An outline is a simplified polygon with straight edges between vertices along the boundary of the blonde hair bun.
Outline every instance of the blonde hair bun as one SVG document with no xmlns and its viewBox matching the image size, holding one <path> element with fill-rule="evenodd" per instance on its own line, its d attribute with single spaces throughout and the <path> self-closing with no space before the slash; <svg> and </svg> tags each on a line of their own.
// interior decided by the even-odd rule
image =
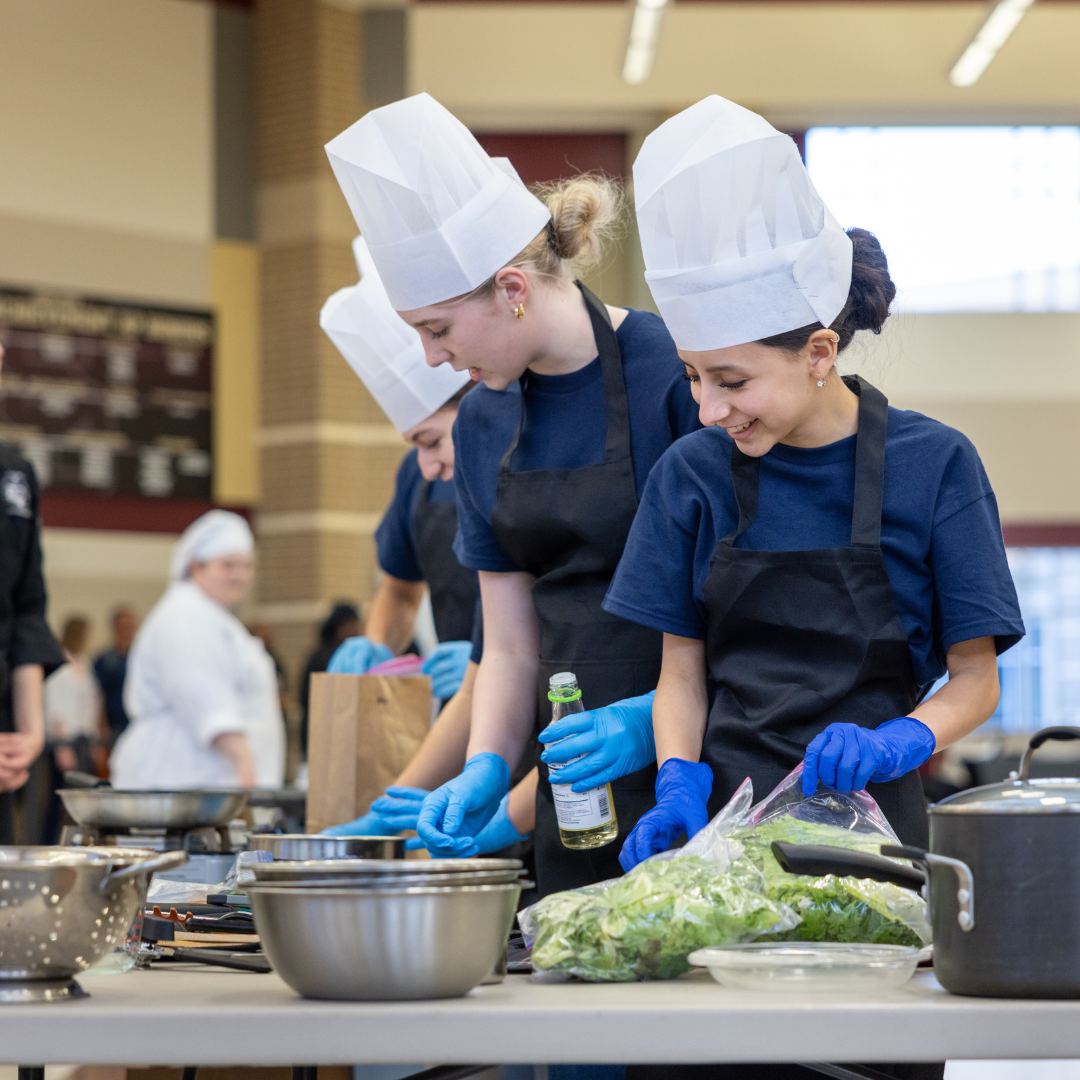
<svg viewBox="0 0 1080 1080">
<path fill-rule="evenodd" d="M 544 238 L 553 255 L 562 263 L 572 263 L 572 270 L 577 273 L 600 262 L 607 244 L 618 237 L 623 221 L 624 191 L 618 183 L 600 174 L 583 174 L 565 180 L 538 185 L 533 190 L 551 211 L 552 219 Z"/>
</svg>

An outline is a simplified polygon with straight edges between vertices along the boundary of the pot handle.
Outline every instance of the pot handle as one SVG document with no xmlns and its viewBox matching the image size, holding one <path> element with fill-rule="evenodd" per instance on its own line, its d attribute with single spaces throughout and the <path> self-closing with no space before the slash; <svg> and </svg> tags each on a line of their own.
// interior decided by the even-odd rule
<svg viewBox="0 0 1080 1080">
<path fill-rule="evenodd" d="M 1034 751 L 1050 740 L 1063 741 L 1080 740 L 1080 727 L 1056 726 L 1042 729 L 1032 736 L 1027 747 L 1024 751 L 1020 762 L 1019 775 L 1020 782 L 1028 782 L 1030 761 Z"/>
<path fill-rule="evenodd" d="M 826 845 L 805 845 L 776 841 L 770 845 L 774 856 L 785 873 L 819 876 L 829 874 L 862 878 L 891 883 L 916 891 L 920 891 L 926 880 L 924 872 L 920 869 L 903 865 L 874 854 Z"/>
<path fill-rule="evenodd" d="M 144 873 L 178 868 L 188 862 L 188 853 L 181 851 L 169 851 L 157 855 L 153 858 L 139 862 L 111 873 L 102 881 L 101 888 L 103 889 L 115 883 Z"/>
<path fill-rule="evenodd" d="M 958 882 L 957 900 L 959 907 L 957 922 L 962 931 L 969 932 L 975 928 L 974 903 L 974 876 L 969 866 L 961 860 L 934 854 L 918 847 L 894 845 L 882 845 L 881 850 L 882 855 L 894 858 L 903 858 L 922 863 L 927 867 L 938 866 L 950 868 L 955 872 Z"/>
</svg>

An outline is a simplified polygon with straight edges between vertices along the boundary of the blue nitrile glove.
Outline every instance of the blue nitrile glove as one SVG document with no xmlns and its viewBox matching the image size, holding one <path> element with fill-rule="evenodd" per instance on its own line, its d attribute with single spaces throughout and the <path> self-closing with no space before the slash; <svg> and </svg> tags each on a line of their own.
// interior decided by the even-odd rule
<svg viewBox="0 0 1080 1080">
<path fill-rule="evenodd" d="M 421 804 L 429 792 L 423 789 L 404 787 L 389 787 L 384 794 L 373 802 L 367 814 L 351 822 L 324 829 L 320 835 L 341 836 L 395 836 L 402 831 L 415 830 Z"/>
<path fill-rule="evenodd" d="M 541 760 L 548 765 L 561 765 L 557 777 L 558 784 L 571 784 L 574 792 L 585 792 L 643 768 L 656 760 L 652 720 L 652 703 L 655 691 L 645 695 L 621 701 L 602 708 L 566 716 L 548 725 L 537 738 L 548 747 L 541 755 Z M 561 764 L 578 757 L 582 759 L 567 765 Z"/>
<path fill-rule="evenodd" d="M 372 667 L 393 658 L 393 652 L 386 645 L 373 642 L 365 636 L 355 636 L 347 639 L 339 646 L 332 656 L 327 669 L 328 673 L 364 674 Z"/>
<path fill-rule="evenodd" d="M 474 755 L 467 761 L 461 774 L 432 792 L 423 802 L 417 824 L 417 831 L 433 857 L 464 857 L 476 853 L 475 838 L 496 812 L 500 802 L 509 789 L 510 770 L 505 760 L 495 753 L 483 752 Z"/>
<path fill-rule="evenodd" d="M 707 801 L 713 786 L 713 772 L 708 764 L 670 757 L 660 768 L 655 785 L 657 805 L 640 818 L 621 849 L 619 861 L 626 872 L 652 855 L 667 850 L 683 832 L 692 837 L 708 823 Z"/>
<path fill-rule="evenodd" d="M 503 849 L 513 844 L 527 840 L 532 833 L 521 835 L 513 824 L 508 815 L 509 792 L 501 801 L 495 814 L 475 839 L 476 853 L 481 855 Z"/>
<path fill-rule="evenodd" d="M 444 700 L 451 698 L 461 686 L 473 649 L 471 641 L 452 641 L 440 643 L 424 661 L 421 670 L 432 678 L 432 690 L 435 696 Z"/>
<path fill-rule="evenodd" d="M 925 762 L 935 751 L 936 739 L 930 729 L 913 717 L 902 717 L 885 722 L 875 729 L 865 728 L 849 723 L 832 723 L 811 741 L 804 756 L 803 793 L 808 799 L 815 793 L 819 781 L 827 787 L 846 792 L 863 790 L 868 782 L 880 783 L 896 779 Z"/>
</svg>

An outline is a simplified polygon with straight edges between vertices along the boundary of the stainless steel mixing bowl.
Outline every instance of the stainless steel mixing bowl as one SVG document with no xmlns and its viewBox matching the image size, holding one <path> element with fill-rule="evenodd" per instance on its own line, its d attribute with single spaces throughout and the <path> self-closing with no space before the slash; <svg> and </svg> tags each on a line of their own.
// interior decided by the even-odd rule
<svg viewBox="0 0 1080 1080">
<path fill-rule="evenodd" d="M 61 980 L 89 967 L 123 941 L 144 902 L 153 870 L 174 868 L 188 861 L 184 852 L 157 853 L 135 848 L 0 847 L 0 998 L 6 981 Z"/>
<path fill-rule="evenodd" d="M 248 840 L 248 850 L 270 851 L 275 861 L 299 861 L 349 859 L 401 860 L 405 858 L 405 837 L 358 836 L 354 837 L 294 834 L 251 834 Z"/>
<path fill-rule="evenodd" d="M 264 883 L 271 883 L 283 888 L 338 888 L 397 889 L 407 887 L 437 887 L 489 885 L 522 883 L 521 873 L 516 871 L 501 872 L 481 872 L 473 874 L 436 874 L 422 875 L 407 873 L 396 875 L 383 874 L 370 876 L 344 875 L 329 876 L 321 875 L 286 878 L 264 879 Z"/>
<path fill-rule="evenodd" d="M 277 973 L 304 997 L 343 1000 L 391 1000 L 460 997 L 485 979 L 503 954 L 522 888 L 520 883 L 456 888 L 417 888 L 381 890 L 297 889 L 257 883 L 247 887 L 263 946 Z"/>
<path fill-rule="evenodd" d="M 453 859 L 400 861 L 396 860 L 354 859 L 339 858 L 326 860 L 310 860 L 280 863 L 255 863 L 246 868 L 253 871 L 257 881 L 282 881 L 341 876 L 360 877 L 397 876 L 404 874 L 423 876 L 450 873 L 455 875 L 488 872 L 519 872 L 522 867 L 521 861 L 512 859 Z"/>
</svg>

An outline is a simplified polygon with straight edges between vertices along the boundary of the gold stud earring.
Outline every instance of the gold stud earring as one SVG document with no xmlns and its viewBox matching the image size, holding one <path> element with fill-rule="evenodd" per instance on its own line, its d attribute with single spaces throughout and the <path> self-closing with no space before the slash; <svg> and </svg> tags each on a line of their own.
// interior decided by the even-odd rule
<svg viewBox="0 0 1080 1080">
<path fill-rule="evenodd" d="M 520 303 L 514 310 L 514 314 L 517 319 L 521 319 L 525 313 L 525 308 L 523 303 Z"/>
</svg>

